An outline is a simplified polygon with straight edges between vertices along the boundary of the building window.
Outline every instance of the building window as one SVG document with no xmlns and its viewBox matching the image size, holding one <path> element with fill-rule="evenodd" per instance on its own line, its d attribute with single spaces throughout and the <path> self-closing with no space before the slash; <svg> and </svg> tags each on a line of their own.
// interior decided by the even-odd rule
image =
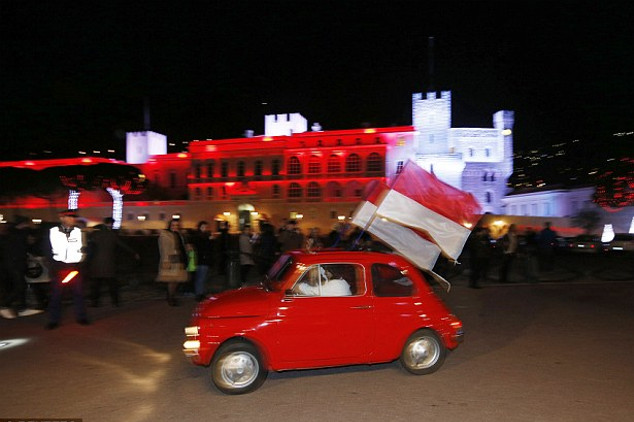
<svg viewBox="0 0 634 422">
<path fill-rule="evenodd" d="M 310 198 L 317 198 L 321 197 L 321 189 L 318 183 L 316 182 L 310 182 L 307 187 L 307 197 Z"/>
<path fill-rule="evenodd" d="M 318 156 L 312 155 L 310 158 L 308 168 L 308 173 L 311 174 L 317 174 L 321 173 L 321 164 L 320 160 Z"/>
<path fill-rule="evenodd" d="M 214 198 L 213 197 L 213 187 L 207 187 L 207 195 L 208 199 Z"/>
<path fill-rule="evenodd" d="M 162 213 L 159 213 L 159 219 L 160 221 L 164 221 L 166 218 L 166 214 L 164 212 L 160 212 Z"/>
<path fill-rule="evenodd" d="M 491 152 L 490 148 L 486 148 L 485 151 L 486 157 L 490 157 L 491 153 Z"/>
<path fill-rule="evenodd" d="M 240 177 L 244 177 L 245 173 L 245 162 L 243 161 L 239 161 L 237 164 L 237 176 Z"/>
<path fill-rule="evenodd" d="M 299 158 L 294 156 L 289 158 L 288 163 L 287 174 L 292 175 L 296 175 L 301 174 L 301 164 Z"/>
<path fill-rule="evenodd" d="M 288 188 L 288 197 L 291 198 L 301 198 L 302 196 L 302 188 L 299 184 L 295 183 L 291 183 Z"/>
<path fill-rule="evenodd" d="M 346 172 L 360 172 L 361 170 L 361 160 L 358 154 L 353 154 L 349 155 L 346 159 Z"/>
<path fill-rule="evenodd" d="M 130 221 L 134 220 L 134 215 L 135 214 L 129 213 L 127 215 L 127 220 Z"/>
<path fill-rule="evenodd" d="M 280 194 L 280 186 L 276 184 L 272 186 L 272 194 L 274 198 L 279 198 Z"/>
<path fill-rule="evenodd" d="M 486 192 L 486 203 L 490 203 L 489 204 L 492 202 L 492 196 L 491 192 Z"/>
<path fill-rule="evenodd" d="M 487 181 L 488 177 L 488 173 L 486 172 L 485 171 L 482 177 L 482 181 Z"/>
<path fill-rule="evenodd" d="M 343 195 L 343 190 L 341 185 L 337 182 L 329 182 L 326 188 L 327 190 L 327 196 L 331 198 L 341 198 Z"/>
<path fill-rule="evenodd" d="M 330 214 L 330 219 L 338 219 L 338 215 L 337 211 L 331 211 Z"/>
<path fill-rule="evenodd" d="M 194 167 L 194 172 L 196 180 L 201 178 L 201 165 L 199 164 L 195 164 Z"/>
<path fill-rule="evenodd" d="M 538 205 L 536 204 L 531 204 L 531 215 L 533 216 L 537 216 L 538 214 Z"/>
<path fill-rule="evenodd" d="M 280 172 L 280 160 L 276 159 L 275 158 L 272 162 L 272 175 L 274 176 L 278 176 Z"/>
<path fill-rule="evenodd" d="M 177 176 L 175 172 L 170 172 L 170 188 L 176 188 L 177 186 Z"/>
<path fill-rule="evenodd" d="M 490 180 L 489 178 L 490 181 L 494 181 L 496 180 L 495 173 L 496 172 L 492 172 L 490 176 Z"/>
<path fill-rule="evenodd" d="M 210 178 L 214 177 L 214 161 L 207 163 L 207 177 Z"/>
<path fill-rule="evenodd" d="M 428 140 L 429 138 L 429 143 L 432 144 L 430 143 L 434 143 L 435 138 L 433 134 L 430 134 Z"/>
<path fill-rule="evenodd" d="M 262 161 L 259 160 L 255 162 L 254 169 L 254 175 L 257 176 L 261 176 L 262 174 L 263 165 Z"/>
<path fill-rule="evenodd" d="M 396 174 L 400 174 L 402 171 L 404 166 L 404 162 L 402 161 L 398 161 L 397 164 L 396 170 Z"/>
<path fill-rule="evenodd" d="M 474 150 L 473 148 L 469 148 L 469 156 L 472 157 L 474 156 Z"/>
<path fill-rule="evenodd" d="M 201 189 L 197 187 L 196 189 L 195 187 L 195 198 L 193 199 L 197 200 L 200 199 L 201 195 Z"/>
<path fill-rule="evenodd" d="M 225 161 L 224 160 L 221 164 L 221 177 L 225 178 L 228 177 L 228 167 L 229 163 Z"/>
<path fill-rule="evenodd" d="M 341 164 L 340 157 L 336 155 L 332 154 L 328 159 L 328 173 L 340 173 L 341 171 Z"/>
<path fill-rule="evenodd" d="M 371 153 L 367 158 L 367 165 L 366 167 L 368 172 L 379 172 L 383 170 L 383 160 L 380 154 L 376 153 Z"/>
</svg>

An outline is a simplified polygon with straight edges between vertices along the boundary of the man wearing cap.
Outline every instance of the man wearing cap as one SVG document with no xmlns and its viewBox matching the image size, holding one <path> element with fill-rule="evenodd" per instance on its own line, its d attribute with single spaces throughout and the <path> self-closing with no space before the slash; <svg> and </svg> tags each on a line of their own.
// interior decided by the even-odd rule
<svg viewBox="0 0 634 422">
<path fill-rule="evenodd" d="M 45 328 L 50 329 L 56 328 L 60 324 L 62 305 L 62 295 L 64 285 L 69 286 L 72 291 L 76 321 L 83 326 L 88 324 L 82 284 L 82 268 L 80 268 L 85 256 L 86 243 L 84 238 L 84 234 L 77 225 L 77 215 L 76 210 L 66 210 L 59 213 L 60 225 L 50 229 L 49 235 L 52 257 L 52 269 L 53 275 L 51 283 L 51 297 L 48 308 L 49 314 L 49 321 Z"/>
</svg>

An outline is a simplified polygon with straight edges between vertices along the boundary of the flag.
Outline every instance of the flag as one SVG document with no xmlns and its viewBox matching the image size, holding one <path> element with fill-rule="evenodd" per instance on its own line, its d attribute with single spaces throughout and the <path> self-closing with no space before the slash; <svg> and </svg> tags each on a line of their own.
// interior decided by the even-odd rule
<svg viewBox="0 0 634 422">
<path fill-rule="evenodd" d="M 376 211 L 377 215 L 386 218 L 395 223 L 427 233 L 446 255 L 456 260 L 460 254 L 469 235 L 480 217 L 481 207 L 472 194 L 460 190 L 441 181 L 434 175 L 428 172 L 409 160 L 383 197 Z"/>
<path fill-rule="evenodd" d="M 440 248 L 429 240 L 421 233 L 376 215 L 377 205 L 381 203 L 381 197 L 388 192 L 388 187 L 383 183 L 370 187 L 366 196 L 366 200 L 359 205 L 352 219 L 352 223 L 364 229 L 378 238 L 390 246 L 398 253 L 405 257 L 420 268 L 428 270 L 432 269 L 440 253 Z"/>
</svg>

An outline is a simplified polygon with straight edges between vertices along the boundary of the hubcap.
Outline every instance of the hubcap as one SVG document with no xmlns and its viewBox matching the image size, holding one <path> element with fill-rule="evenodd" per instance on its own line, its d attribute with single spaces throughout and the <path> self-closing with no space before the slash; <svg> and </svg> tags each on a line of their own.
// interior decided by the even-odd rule
<svg viewBox="0 0 634 422">
<path fill-rule="evenodd" d="M 408 344 L 404 357 L 408 366 L 415 369 L 424 369 L 432 366 L 438 360 L 440 353 L 440 349 L 436 341 L 427 337 L 421 337 Z"/>
<path fill-rule="evenodd" d="M 241 388 L 249 385 L 256 379 L 259 372 L 259 365 L 257 360 L 252 354 L 242 351 L 238 351 L 230 354 L 224 357 L 219 364 L 220 373 L 220 377 L 224 385 L 229 388 Z"/>
</svg>

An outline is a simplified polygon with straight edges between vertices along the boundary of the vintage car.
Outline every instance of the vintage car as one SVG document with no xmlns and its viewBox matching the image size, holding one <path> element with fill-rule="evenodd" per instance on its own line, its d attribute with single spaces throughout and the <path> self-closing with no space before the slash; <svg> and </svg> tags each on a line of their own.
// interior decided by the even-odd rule
<svg viewBox="0 0 634 422">
<path fill-rule="evenodd" d="M 189 326 L 185 328 L 184 354 L 196 365 L 211 366 L 211 380 L 220 391 L 227 394 L 241 394 L 255 390 L 262 384 L 270 370 L 277 371 L 389 362 L 398 359 L 405 369 L 414 374 L 427 374 L 436 371 L 443 363 L 448 350 L 456 349 L 463 337 L 462 323 L 435 294 L 419 269 L 398 255 L 374 252 L 328 251 L 310 253 L 295 251 L 282 255 L 272 267 L 260 285 L 233 290 L 210 296 L 195 309 Z"/>
</svg>

